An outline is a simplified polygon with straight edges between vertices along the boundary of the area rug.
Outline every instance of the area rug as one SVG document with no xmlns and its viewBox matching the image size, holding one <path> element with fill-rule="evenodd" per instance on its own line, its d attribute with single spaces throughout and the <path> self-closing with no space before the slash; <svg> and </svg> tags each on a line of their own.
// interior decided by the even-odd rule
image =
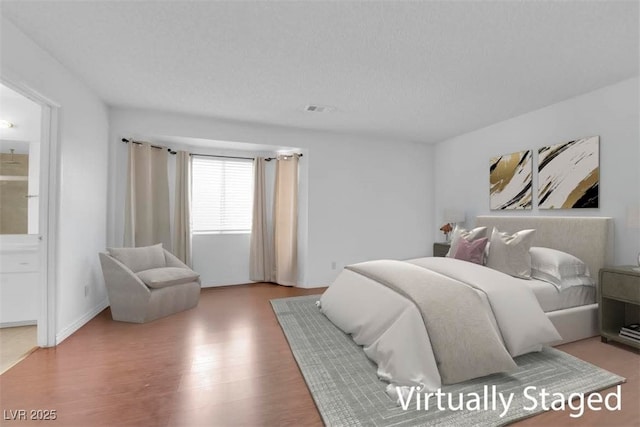
<svg viewBox="0 0 640 427">
<path fill-rule="evenodd" d="M 443 387 L 441 392 L 452 398 L 451 404 L 442 397 L 442 411 L 437 408 L 436 395 L 429 398 L 429 409 L 425 410 L 423 401 L 418 409 L 414 398 L 405 410 L 385 393 L 386 383 L 377 378 L 375 364 L 367 358 L 361 347 L 329 321 L 316 306 L 319 295 L 306 296 L 271 300 L 272 306 L 325 424 L 331 426 L 501 426 L 543 412 L 541 390 L 550 394 L 545 399 L 547 409 L 553 400 L 553 392 L 568 396 L 574 393 L 587 393 L 601 390 L 622 383 L 625 379 L 558 350 L 547 348 L 540 352 L 517 357 L 518 371 L 508 374 L 497 374 L 459 384 Z M 496 395 L 506 397 L 514 396 L 507 412 Z M 574 408 L 566 407 L 575 415 L 579 414 L 579 400 L 573 400 Z M 479 409 L 473 402 L 474 396 L 479 396 Z M 610 401 L 613 405 L 616 399 L 612 396 Z M 525 387 L 532 387 L 525 393 Z M 532 408 L 535 401 L 538 407 Z M 461 400 L 466 402 L 460 407 Z"/>
</svg>

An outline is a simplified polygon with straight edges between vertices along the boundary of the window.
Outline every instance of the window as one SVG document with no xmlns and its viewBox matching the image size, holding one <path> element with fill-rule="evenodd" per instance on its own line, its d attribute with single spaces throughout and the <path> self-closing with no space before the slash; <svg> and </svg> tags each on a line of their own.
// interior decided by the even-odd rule
<svg viewBox="0 0 640 427">
<path fill-rule="evenodd" d="M 252 160 L 192 156 L 192 229 L 194 233 L 246 233 L 251 232 L 253 195 L 253 164 Z"/>
</svg>

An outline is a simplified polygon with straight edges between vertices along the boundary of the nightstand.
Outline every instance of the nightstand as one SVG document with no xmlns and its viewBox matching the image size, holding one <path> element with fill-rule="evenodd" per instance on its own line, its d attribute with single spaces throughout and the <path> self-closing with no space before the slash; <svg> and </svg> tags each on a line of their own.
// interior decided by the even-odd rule
<svg viewBox="0 0 640 427">
<path fill-rule="evenodd" d="M 436 257 L 445 257 L 450 248 L 450 243 L 448 242 L 437 242 L 433 244 L 433 256 Z"/>
<path fill-rule="evenodd" d="M 615 341 L 640 349 L 639 342 L 619 336 L 620 327 L 634 323 L 640 323 L 640 272 L 629 266 L 617 266 L 600 269 L 598 291 L 599 315 L 599 325 L 602 342 Z"/>
</svg>

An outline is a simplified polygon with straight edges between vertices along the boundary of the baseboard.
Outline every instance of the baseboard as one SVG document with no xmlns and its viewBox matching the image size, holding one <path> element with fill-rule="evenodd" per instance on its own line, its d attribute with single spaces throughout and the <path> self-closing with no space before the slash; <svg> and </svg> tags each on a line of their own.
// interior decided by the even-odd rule
<svg viewBox="0 0 640 427">
<path fill-rule="evenodd" d="M 305 289 L 309 289 L 322 288 L 329 286 L 325 284 L 323 285 L 305 284 L 301 284 L 296 286 L 297 287 Z"/>
<path fill-rule="evenodd" d="M 258 283 L 264 283 L 262 282 L 249 282 L 247 283 L 224 284 L 206 284 L 201 285 L 201 289 L 212 288 L 228 287 L 237 286 L 243 286 L 250 285 Z M 307 289 L 320 288 L 326 287 L 328 285 L 308 285 L 300 284 L 295 286 L 295 287 Z M 281 286 L 286 286 L 285 284 Z"/>
<path fill-rule="evenodd" d="M 253 284 L 253 282 L 248 282 L 250 283 L 243 283 L 223 284 L 205 284 L 207 285 L 202 284 L 201 287 L 202 289 L 209 288 L 227 287 L 234 286 L 240 286 L 244 285 Z"/>
<path fill-rule="evenodd" d="M 30 326 L 37 325 L 37 321 L 35 320 L 27 320 L 23 321 L 7 322 L 0 323 L 0 328 L 20 327 L 21 326 Z"/>
<path fill-rule="evenodd" d="M 58 345 L 63 341 L 74 333 L 107 307 L 109 306 L 108 299 L 105 299 L 102 301 L 92 309 L 79 318 L 61 331 L 56 334 L 56 345 Z"/>
</svg>

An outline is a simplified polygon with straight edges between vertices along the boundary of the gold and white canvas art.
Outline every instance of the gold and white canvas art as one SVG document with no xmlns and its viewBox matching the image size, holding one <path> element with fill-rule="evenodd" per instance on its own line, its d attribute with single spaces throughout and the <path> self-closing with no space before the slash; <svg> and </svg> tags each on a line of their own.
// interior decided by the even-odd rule
<svg viewBox="0 0 640 427">
<path fill-rule="evenodd" d="M 568 142 L 540 148 L 538 156 L 538 205 L 540 209 L 599 208 L 599 136 L 586 137 Z"/>
<path fill-rule="evenodd" d="M 490 206 L 491 210 L 499 210 L 532 209 L 532 150 L 518 152 L 490 158 Z"/>
</svg>

